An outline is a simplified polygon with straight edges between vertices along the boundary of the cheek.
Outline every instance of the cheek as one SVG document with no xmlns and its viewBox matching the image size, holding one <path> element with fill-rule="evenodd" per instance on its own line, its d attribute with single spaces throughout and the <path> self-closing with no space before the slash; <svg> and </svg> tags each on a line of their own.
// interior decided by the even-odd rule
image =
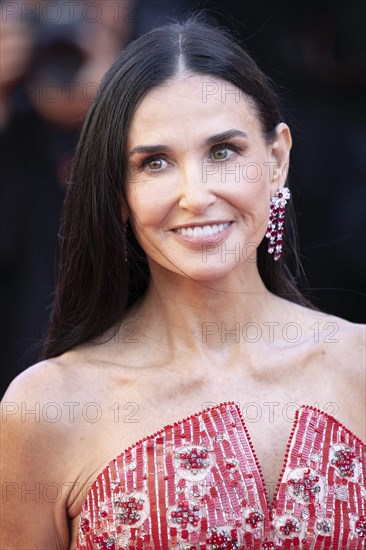
<svg viewBox="0 0 366 550">
<path fill-rule="evenodd" d="M 168 206 L 164 198 L 163 194 L 151 191 L 145 187 L 145 189 L 133 189 L 129 194 L 129 203 L 133 217 L 136 221 L 138 225 L 142 226 L 146 231 L 150 227 L 156 227 L 160 226 L 168 210 Z"/>
<path fill-rule="evenodd" d="M 255 181 L 255 182 L 242 179 L 238 184 L 227 186 L 224 198 L 238 209 L 243 215 L 256 218 L 269 215 L 270 191 L 262 181 Z"/>
<path fill-rule="evenodd" d="M 255 214 L 262 217 L 263 216 L 267 217 L 269 212 L 270 196 L 270 187 L 265 167 L 262 162 L 249 161 L 241 166 L 241 175 L 242 201 L 243 205 L 246 203 L 249 210 Z"/>
<path fill-rule="evenodd" d="M 266 157 L 263 155 L 251 155 L 244 162 L 240 164 L 240 171 L 241 181 L 246 182 L 246 184 L 258 187 L 262 189 L 269 189 L 268 166 L 267 168 Z"/>
<path fill-rule="evenodd" d="M 222 164 L 219 171 L 220 173 L 215 176 L 218 182 L 219 180 L 227 186 L 227 192 L 232 193 L 239 192 L 245 201 L 250 201 L 255 200 L 255 195 L 259 200 L 268 202 L 270 194 L 270 188 L 267 170 L 265 160 L 262 156 L 252 154 L 237 162 Z"/>
<path fill-rule="evenodd" d="M 242 168 L 243 176 L 244 180 L 249 183 L 256 184 L 264 184 L 264 178 L 263 169 L 261 165 L 255 162 L 250 162 L 246 164 Z"/>
</svg>

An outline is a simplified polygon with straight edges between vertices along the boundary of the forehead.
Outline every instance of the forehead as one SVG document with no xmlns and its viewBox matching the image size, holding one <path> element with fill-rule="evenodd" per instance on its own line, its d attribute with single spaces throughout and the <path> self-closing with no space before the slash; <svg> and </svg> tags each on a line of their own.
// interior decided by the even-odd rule
<svg viewBox="0 0 366 550">
<path fill-rule="evenodd" d="M 182 74 L 149 91 L 137 107 L 131 121 L 128 138 L 128 145 L 132 146 L 143 137 L 159 138 L 159 144 L 164 136 L 176 136 L 178 131 L 181 135 L 205 133 L 216 134 L 222 130 L 239 127 L 245 131 L 249 136 L 261 133 L 261 125 L 252 100 L 239 89 L 227 81 L 209 76 L 202 75 Z"/>
</svg>

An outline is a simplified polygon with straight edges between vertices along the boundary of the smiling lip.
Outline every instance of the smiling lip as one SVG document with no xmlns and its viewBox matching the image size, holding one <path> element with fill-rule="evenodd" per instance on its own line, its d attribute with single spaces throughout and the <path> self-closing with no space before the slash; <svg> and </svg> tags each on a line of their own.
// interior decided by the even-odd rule
<svg viewBox="0 0 366 550">
<path fill-rule="evenodd" d="M 178 227 L 172 230 L 177 237 L 193 244 L 195 243 L 199 244 L 206 243 L 215 243 L 220 241 L 228 232 L 233 222 L 229 221 L 230 222 L 219 222 L 195 224 Z"/>
</svg>

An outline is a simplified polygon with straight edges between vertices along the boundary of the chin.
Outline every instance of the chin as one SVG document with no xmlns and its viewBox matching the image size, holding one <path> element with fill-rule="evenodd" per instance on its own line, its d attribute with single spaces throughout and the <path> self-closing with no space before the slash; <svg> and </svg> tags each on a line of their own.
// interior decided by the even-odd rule
<svg viewBox="0 0 366 550">
<path fill-rule="evenodd" d="M 222 264 L 210 265 L 208 264 L 195 267 L 191 265 L 186 267 L 177 265 L 182 271 L 182 276 L 188 277 L 193 280 L 201 283 L 208 282 L 218 281 L 223 280 L 232 274 L 238 264 L 236 264 L 230 268 L 227 264 L 220 263 Z"/>
</svg>

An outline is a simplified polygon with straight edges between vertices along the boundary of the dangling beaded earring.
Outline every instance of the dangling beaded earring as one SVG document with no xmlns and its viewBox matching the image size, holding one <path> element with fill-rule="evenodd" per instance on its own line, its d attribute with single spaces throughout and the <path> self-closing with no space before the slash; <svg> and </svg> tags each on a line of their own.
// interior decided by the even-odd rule
<svg viewBox="0 0 366 550">
<path fill-rule="evenodd" d="M 123 248 L 124 260 L 127 264 L 128 260 L 127 245 L 127 223 L 126 223 L 122 225 L 123 233 Z"/>
<path fill-rule="evenodd" d="M 268 253 L 270 254 L 274 253 L 274 260 L 278 260 L 281 256 L 282 252 L 283 234 L 283 229 L 285 214 L 285 207 L 290 197 L 290 190 L 286 187 L 280 187 L 270 201 L 270 210 L 268 226 L 266 236 L 269 240 L 268 247 Z"/>
</svg>

